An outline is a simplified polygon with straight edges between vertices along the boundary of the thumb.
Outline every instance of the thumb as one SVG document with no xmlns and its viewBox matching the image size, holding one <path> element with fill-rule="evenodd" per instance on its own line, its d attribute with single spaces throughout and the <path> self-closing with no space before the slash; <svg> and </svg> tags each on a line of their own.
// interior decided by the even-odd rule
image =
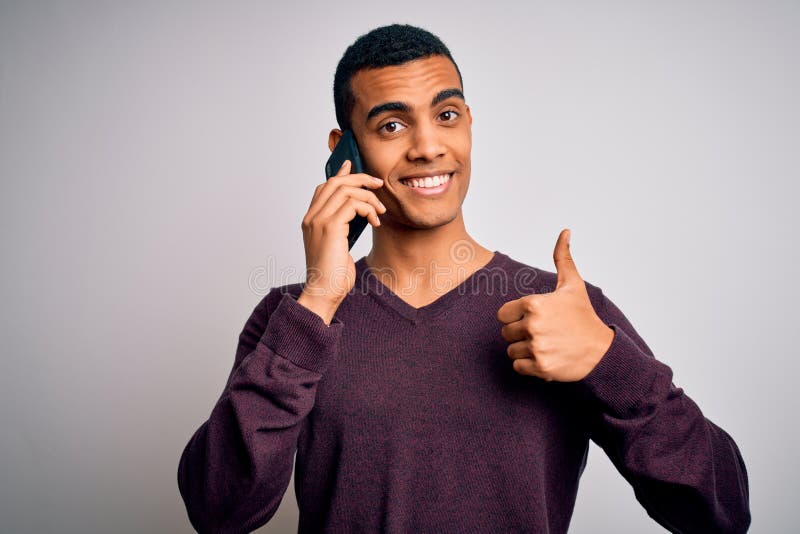
<svg viewBox="0 0 800 534">
<path fill-rule="evenodd" d="M 569 248 L 570 234 L 570 229 L 563 229 L 558 237 L 553 254 L 553 257 L 557 273 L 557 281 L 556 290 L 569 281 L 581 279 L 574 262 Z"/>
</svg>

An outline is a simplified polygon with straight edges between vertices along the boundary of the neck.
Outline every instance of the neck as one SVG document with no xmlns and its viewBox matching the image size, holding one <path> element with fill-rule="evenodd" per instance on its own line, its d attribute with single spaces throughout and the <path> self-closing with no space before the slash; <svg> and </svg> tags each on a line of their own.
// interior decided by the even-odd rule
<svg viewBox="0 0 800 534">
<path fill-rule="evenodd" d="M 366 259 L 367 264 L 384 284 L 394 290 L 399 287 L 413 288 L 411 299 L 423 303 L 436 297 L 442 287 L 454 287 L 488 262 L 494 254 L 479 244 L 467 233 L 461 212 L 450 223 L 431 229 L 414 229 L 389 223 L 373 229 L 373 246 Z"/>
</svg>

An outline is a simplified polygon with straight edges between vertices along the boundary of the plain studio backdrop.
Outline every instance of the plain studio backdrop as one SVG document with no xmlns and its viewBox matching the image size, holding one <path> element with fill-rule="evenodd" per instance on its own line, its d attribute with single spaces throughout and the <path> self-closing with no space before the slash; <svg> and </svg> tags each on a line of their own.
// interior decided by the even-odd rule
<svg viewBox="0 0 800 534">
<path fill-rule="evenodd" d="M 706 416 L 731 434 L 741 449 L 750 477 L 753 532 L 788 532 L 798 524 L 797 337 L 797 193 L 800 122 L 798 63 L 800 8 L 797 2 L 473 2 L 463 1 L 348 2 L 11 2 L 0 4 L 0 210 L 2 238 L 2 365 L 0 372 L 0 531 L 12 533 L 191 532 L 175 478 L 180 454 L 194 431 L 207 419 L 226 382 L 243 324 L 270 286 L 299 281 L 304 262 L 300 222 L 315 186 L 322 181 L 329 129 L 335 125 L 331 86 L 335 67 L 346 46 L 373 27 L 394 22 L 417 24 L 441 36 L 460 65 L 473 118 L 473 178 L 464 209 L 468 229 L 480 243 L 530 264 L 553 271 L 552 250 L 560 228 L 572 228 L 572 252 L 583 279 L 604 288 Z M 571 532 L 664 532 L 635 500 L 632 489 L 594 443 L 580 487 Z M 295 532 L 298 516 L 291 483 L 278 512 L 262 532 Z M 369 250 L 369 231 L 353 251 L 357 260 Z"/>
</svg>

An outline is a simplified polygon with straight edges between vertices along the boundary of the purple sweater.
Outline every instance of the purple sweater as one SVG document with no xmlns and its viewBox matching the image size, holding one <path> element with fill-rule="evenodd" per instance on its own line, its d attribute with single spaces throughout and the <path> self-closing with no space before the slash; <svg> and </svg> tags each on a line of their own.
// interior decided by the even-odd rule
<svg viewBox="0 0 800 534">
<path fill-rule="evenodd" d="M 266 523 L 276 511 L 288 485 L 296 452 L 295 488 L 300 513 L 299 532 L 567 532 L 591 439 L 603 448 L 654 521 L 675 532 L 745 532 L 750 524 L 748 481 L 743 459 L 731 436 L 706 418 L 683 390 L 673 385 L 671 368 L 656 359 L 619 309 L 596 286 L 586 283 L 595 312 L 615 331 L 613 342 L 595 369 L 579 383 L 548 382 L 514 372 L 495 314 L 504 302 L 529 294 L 554 291 L 556 274 L 532 268 L 497 252 L 486 266 L 429 305 L 415 309 L 381 283 L 361 258 L 356 264 L 358 282 L 339 308 L 330 326 L 298 303 L 299 283 L 274 289 L 257 305 L 242 332 L 230 377 L 208 420 L 193 434 L 180 459 L 177 480 L 192 524 L 199 532 L 249 532 Z"/>
</svg>

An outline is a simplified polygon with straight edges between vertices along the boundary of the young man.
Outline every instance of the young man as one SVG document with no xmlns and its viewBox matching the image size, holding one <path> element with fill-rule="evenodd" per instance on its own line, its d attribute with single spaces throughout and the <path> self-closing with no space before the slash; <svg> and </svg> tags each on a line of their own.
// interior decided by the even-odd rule
<svg viewBox="0 0 800 534">
<path fill-rule="evenodd" d="M 410 26 L 393 25 L 372 30 L 349 47 L 337 68 L 334 91 L 339 128 L 330 133 L 329 146 L 332 150 L 346 128 L 355 134 L 367 174 L 351 174 L 347 162 L 335 177 L 317 187 L 302 223 L 308 272 L 306 283 L 275 288 L 260 302 L 245 325 L 228 383 L 210 416 L 189 441 L 181 458 L 177 480 L 192 524 L 201 532 L 248 532 L 266 523 L 274 515 L 291 477 L 294 454 L 300 532 L 567 532 L 590 439 L 599 444 L 633 487 L 638 500 L 658 523 L 675 532 L 745 532 L 750 524 L 747 475 L 739 450 L 729 434 L 705 418 L 696 404 L 671 382 L 671 369 L 656 358 L 619 309 L 596 286 L 582 281 L 569 253 L 569 230 L 561 231 L 554 248 L 555 273 L 527 266 L 478 244 L 466 231 L 461 209 L 470 181 L 471 115 L 463 95 L 461 75 L 447 48 L 432 34 Z M 347 250 L 348 222 L 359 214 L 373 226 L 373 248 L 356 263 Z"/>
</svg>

